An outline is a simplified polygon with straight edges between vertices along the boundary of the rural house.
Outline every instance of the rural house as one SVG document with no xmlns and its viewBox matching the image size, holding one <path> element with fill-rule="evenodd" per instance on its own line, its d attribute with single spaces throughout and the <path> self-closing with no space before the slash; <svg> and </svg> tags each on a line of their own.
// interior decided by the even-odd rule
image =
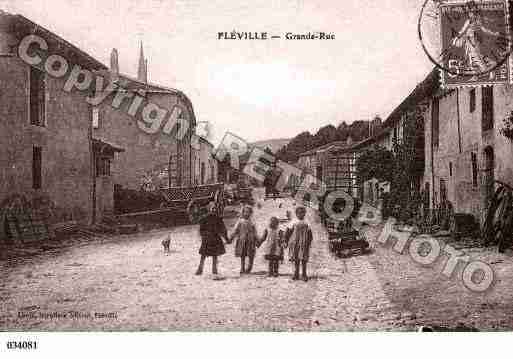
<svg viewBox="0 0 513 359">
<path fill-rule="evenodd" d="M 90 223 L 97 217 L 95 200 L 103 201 L 102 194 L 95 194 L 95 151 L 102 151 L 112 162 L 115 152 L 120 150 L 100 141 L 92 142 L 91 107 L 86 101 L 89 91 L 63 90 L 71 68 L 75 65 L 90 71 L 100 71 L 106 69 L 104 65 L 73 45 L 39 25 L 20 15 L 0 13 L 0 108 L 0 198 L 1 208 L 0 225 L 2 229 L 0 236 L 19 234 L 26 237 L 37 236 L 34 231 L 23 229 L 21 222 L 36 223 L 36 215 L 29 210 L 44 204 L 46 222 L 53 223 L 71 221 Z M 28 35 L 35 35 L 47 42 L 48 48 L 37 53 L 42 59 L 38 65 L 30 66 L 18 55 L 18 45 Z M 59 77 L 50 76 L 45 69 L 45 60 L 50 54 L 62 56 L 69 64 L 68 75 Z M 20 202 L 24 202 L 29 206 L 19 209 Z M 16 214 L 11 206 L 18 207 Z M 112 193 L 106 195 L 112 197 Z"/>
<path fill-rule="evenodd" d="M 430 208 L 438 208 L 443 201 L 449 201 L 452 205 L 454 212 L 473 215 L 477 223 L 482 224 L 487 207 L 494 190 L 494 179 L 511 184 L 513 177 L 513 164 L 510 160 L 513 156 L 513 143 L 499 132 L 503 119 L 513 110 L 513 88 L 509 85 L 494 85 L 438 91 L 430 100 L 425 123 L 425 141 L 426 164 L 423 185 L 430 198 Z"/>
<path fill-rule="evenodd" d="M 191 136 L 195 131 L 196 121 L 191 101 L 181 91 L 154 84 L 148 83 L 147 64 L 141 44 L 137 79 L 119 73 L 118 55 L 116 48 L 112 52 L 110 69 L 96 72 L 104 79 L 105 84 L 110 83 L 119 85 L 100 104 L 93 109 L 93 137 L 98 140 L 114 144 L 126 150 L 112 166 L 111 171 L 113 184 L 132 190 L 145 189 L 149 190 L 161 187 L 188 186 L 194 183 L 194 157 L 191 145 Z M 148 103 L 168 111 L 165 117 L 158 128 L 145 131 L 141 113 Z M 179 139 L 175 138 L 176 128 L 180 127 L 179 121 L 184 121 L 184 135 Z M 167 131 L 171 116 L 176 116 L 176 125 L 172 131 Z M 138 100 L 140 106 L 136 106 Z"/>
<path fill-rule="evenodd" d="M 200 185 L 217 183 L 218 177 L 218 161 L 214 154 L 214 146 L 206 139 L 200 136 L 197 136 L 198 142 L 195 146 L 193 144 L 194 182 L 195 185 Z"/>
</svg>

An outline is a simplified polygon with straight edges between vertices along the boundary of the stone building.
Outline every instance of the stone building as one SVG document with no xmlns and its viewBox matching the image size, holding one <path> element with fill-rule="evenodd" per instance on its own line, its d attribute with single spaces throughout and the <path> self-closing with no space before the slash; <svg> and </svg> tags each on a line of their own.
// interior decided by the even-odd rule
<svg viewBox="0 0 513 359">
<path fill-rule="evenodd" d="M 423 115 L 423 151 L 419 151 L 417 160 L 423 163 L 423 173 L 412 177 L 412 185 L 423 194 L 425 206 L 432 210 L 440 208 L 447 201 L 451 204 L 454 212 L 472 215 L 478 223 L 482 224 L 487 207 L 495 188 L 494 179 L 511 184 L 513 180 L 513 143 L 499 132 L 504 118 L 513 110 L 513 87 L 509 85 L 479 86 L 470 88 L 446 89 L 440 87 L 439 70 L 433 69 L 428 75 L 390 116 L 384 123 L 385 131 L 389 133 L 382 141 L 386 148 L 393 138 L 401 139 L 403 135 L 406 115 L 416 109 Z"/>
<path fill-rule="evenodd" d="M 324 154 L 328 151 L 344 148 L 351 146 L 352 142 L 351 136 L 344 141 L 336 141 L 323 145 L 319 146 L 315 148 L 304 152 L 300 154 L 296 166 L 300 169 L 306 174 L 309 174 L 320 180 L 322 179 L 323 173 L 323 162 Z"/>
<path fill-rule="evenodd" d="M 99 145 L 110 160 L 119 149 L 110 147 L 108 143 L 92 142 L 91 107 L 85 99 L 91 93 L 74 89 L 66 92 L 65 84 L 73 64 L 91 71 L 98 71 L 106 69 L 103 64 L 50 31 L 20 15 L 0 13 L 0 140 L 0 198 L 1 206 L 0 226 L 4 229 L 5 209 L 13 196 L 23 196 L 29 201 L 45 201 L 49 203 L 49 222 L 75 221 L 92 222 L 96 215 L 95 198 L 102 201 L 102 194 L 95 194 L 95 175 L 94 154 Z M 20 42 L 28 35 L 35 35 L 44 40 L 49 47 L 36 52 L 42 60 L 33 66 L 28 65 L 18 54 Z M 51 76 L 45 68 L 46 60 L 50 54 L 61 56 L 69 62 L 68 72 L 59 77 Z M 37 45 L 33 45 L 30 50 L 34 49 Z"/>
<path fill-rule="evenodd" d="M 188 186 L 194 183 L 194 155 L 191 146 L 191 137 L 195 131 L 196 121 L 192 103 L 183 92 L 148 82 L 147 63 L 141 46 L 137 79 L 132 77 L 119 73 L 118 54 L 115 48 L 112 52 L 110 69 L 97 72 L 98 76 L 104 77 L 105 86 L 109 83 L 117 84 L 117 88 L 106 96 L 104 100 L 93 109 L 93 135 L 95 139 L 114 144 L 126 150 L 113 165 L 111 170 L 113 183 L 129 189 L 135 189 L 173 186 Z M 158 183 L 153 183 L 147 188 L 149 178 L 158 179 Z M 143 121 L 144 111 L 154 109 L 146 114 L 147 122 Z M 178 132 L 182 135 L 177 137 Z"/>
<path fill-rule="evenodd" d="M 393 129 L 397 124 L 388 123 L 393 127 L 385 127 L 383 128 L 372 136 L 353 145 L 351 149 L 356 158 L 363 153 L 375 146 L 379 146 L 388 150 L 392 150 L 392 142 Z M 359 184 L 357 196 L 358 198 L 366 203 L 372 204 L 376 204 L 379 199 L 379 196 L 382 189 L 386 192 L 390 192 L 390 183 L 386 181 L 382 181 L 374 178 L 365 181 L 362 183 L 356 179 Z M 358 170 L 355 164 L 355 172 L 357 173 Z"/>
<path fill-rule="evenodd" d="M 193 146 L 193 151 L 194 179 L 193 183 L 196 185 L 200 185 L 216 183 L 218 182 L 218 161 L 214 154 L 214 146 L 209 141 L 198 135 L 198 143 Z"/>
<path fill-rule="evenodd" d="M 352 148 L 357 156 L 374 146 L 378 146 L 393 152 L 395 143 L 400 144 L 404 142 L 406 134 L 405 129 L 408 120 L 416 110 L 420 110 L 421 121 L 425 117 L 430 97 L 438 91 L 439 85 L 439 80 L 437 70 L 432 70 L 423 81 L 416 86 L 413 90 L 391 113 L 376 132 L 370 137 L 358 143 L 354 144 Z M 416 132 L 417 139 L 415 151 L 411 154 L 418 163 L 421 170 L 411 174 L 410 190 L 414 192 L 421 192 L 421 184 L 424 174 L 423 170 L 426 162 L 425 141 L 426 134 L 423 129 L 425 122 Z M 359 196 L 364 201 L 371 204 L 377 204 L 380 196 L 380 191 L 389 192 L 391 187 L 391 183 L 374 178 L 364 182 L 361 186 Z"/>
<path fill-rule="evenodd" d="M 423 184 L 426 191 L 430 196 L 429 201 L 431 208 L 437 208 L 444 199 L 450 201 L 456 213 L 472 214 L 478 222 L 482 223 L 489 200 L 494 191 L 494 180 L 498 180 L 511 184 L 513 180 L 513 143 L 499 132 L 503 120 L 513 109 L 513 88 L 509 85 L 496 85 L 494 86 L 481 86 L 470 88 L 460 88 L 448 91 L 439 90 L 430 100 L 425 119 L 425 142 L 426 163 Z"/>
</svg>

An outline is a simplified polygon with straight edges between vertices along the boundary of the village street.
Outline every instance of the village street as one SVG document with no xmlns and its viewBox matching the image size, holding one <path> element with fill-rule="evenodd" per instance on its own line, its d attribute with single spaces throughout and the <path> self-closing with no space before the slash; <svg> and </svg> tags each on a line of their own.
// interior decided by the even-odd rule
<svg viewBox="0 0 513 359">
<path fill-rule="evenodd" d="M 210 259 L 206 264 L 204 276 L 194 276 L 198 260 L 198 226 L 191 225 L 93 241 L 16 260 L 10 259 L 1 262 L 0 303 L 0 330 L 267 330 L 287 331 L 326 330 L 414 330 L 422 324 L 454 327 L 459 324 L 483 330 L 513 329 L 513 263 L 510 257 L 498 254 L 492 249 L 471 249 L 467 251 L 472 257 L 482 259 L 493 266 L 498 281 L 490 292 L 478 295 L 466 289 L 457 275 L 450 279 L 442 277 L 439 266 L 422 267 L 414 263 L 407 254 L 401 255 L 375 242 L 379 227 L 366 230 L 374 250 L 368 255 L 339 259 L 329 254 L 326 233 L 310 209 L 307 216 L 314 230 L 314 240 L 309 282 L 291 281 L 291 265 L 286 262 L 280 267 L 281 277 L 271 279 L 266 276 L 266 263 L 258 253 L 253 273 L 240 277 L 239 262 L 233 255 L 234 245 L 227 245 L 227 254 L 220 258 L 221 280 L 214 280 L 210 274 Z M 257 200 L 263 207 L 255 206 L 255 221 L 261 233 L 271 214 L 283 218 L 287 209 L 293 210 L 292 199 L 262 200 L 262 192 L 257 190 Z M 164 255 L 160 242 L 170 232 L 172 236 L 171 255 Z M 50 317 L 52 313 L 68 314 L 65 318 Z M 231 230 L 236 219 L 227 219 L 226 223 Z M 106 318 L 95 318 L 95 312 L 106 314 Z"/>
</svg>

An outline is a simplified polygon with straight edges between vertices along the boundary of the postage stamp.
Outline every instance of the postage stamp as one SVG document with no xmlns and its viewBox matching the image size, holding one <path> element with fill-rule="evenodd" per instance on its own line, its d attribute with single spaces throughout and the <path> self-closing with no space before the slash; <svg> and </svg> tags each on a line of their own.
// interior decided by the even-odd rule
<svg viewBox="0 0 513 359">
<path fill-rule="evenodd" d="M 511 63 L 510 54 L 512 50 L 509 17 L 508 1 L 498 0 L 491 1 L 437 2 L 436 20 L 439 22 L 440 52 L 436 54 L 429 52 L 423 44 L 424 50 L 430 59 L 441 71 L 442 87 L 451 88 L 465 86 L 475 86 L 492 85 L 502 83 L 511 83 Z M 421 21 L 431 15 L 422 12 L 419 21 L 419 30 Z"/>
</svg>

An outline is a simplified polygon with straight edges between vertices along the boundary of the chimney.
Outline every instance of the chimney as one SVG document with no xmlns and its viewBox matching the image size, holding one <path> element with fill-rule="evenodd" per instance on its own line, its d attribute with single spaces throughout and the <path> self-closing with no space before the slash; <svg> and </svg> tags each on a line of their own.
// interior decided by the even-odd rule
<svg viewBox="0 0 513 359">
<path fill-rule="evenodd" d="M 147 83 L 147 61 L 144 57 L 143 46 L 143 44 L 141 40 L 140 49 L 140 53 L 138 67 L 138 74 L 137 78 L 139 82 Z"/>
<path fill-rule="evenodd" d="M 119 67 L 118 56 L 118 52 L 116 48 L 113 48 L 111 53 L 110 64 L 111 81 L 116 83 L 119 79 Z"/>
</svg>

